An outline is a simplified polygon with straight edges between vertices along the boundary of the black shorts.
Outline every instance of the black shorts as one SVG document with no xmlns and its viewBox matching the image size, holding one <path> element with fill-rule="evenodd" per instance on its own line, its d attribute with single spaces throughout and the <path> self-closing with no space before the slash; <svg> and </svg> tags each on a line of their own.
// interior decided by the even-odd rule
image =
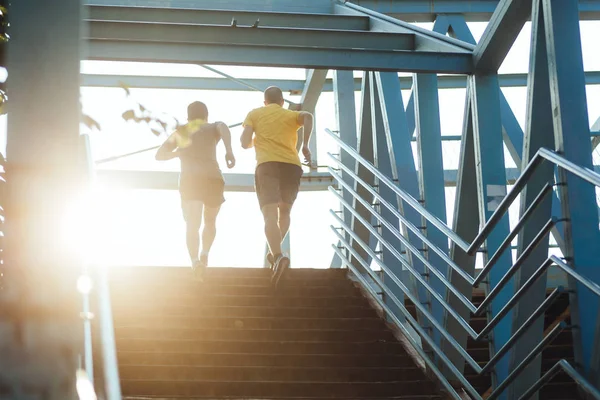
<svg viewBox="0 0 600 400">
<path fill-rule="evenodd" d="M 282 203 L 293 204 L 296 199 L 299 190 L 300 182 L 303 172 L 300 166 L 293 164 L 278 162 L 268 162 L 260 164 L 256 169 L 255 174 L 255 187 L 261 210 L 265 205 Z"/>
<path fill-rule="evenodd" d="M 208 178 L 200 177 L 181 177 L 180 184 L 180 193 L 182 201 L 201 201 L 206 207 L 219 207 L 225 202 L 224 193 L 224 183 L 223 179 Z"/>
</svg>

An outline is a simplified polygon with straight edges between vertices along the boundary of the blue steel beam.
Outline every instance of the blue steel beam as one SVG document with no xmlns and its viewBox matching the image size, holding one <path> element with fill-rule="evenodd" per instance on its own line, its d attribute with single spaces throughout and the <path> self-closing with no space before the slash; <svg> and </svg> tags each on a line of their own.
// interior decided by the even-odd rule
<svg viewBox="0 0 600 400">
<path fill-rule="evenodd" d="M 540 0 L 533 0 L 532 16 L 531 47 L 529 66 L 530 83 L 527 96 L 526 125 L 521 167 L 526 167 L 540 148 L 554 149 L 553 125 L 544 22 Z M 522 256 L 525 249 L 529 246 L 552 216 L 552 196 L 547 195 L 538 205 L 530 220 L 524 225 L 518 237 L 517 257 Z M 512 333 L 516 332 L 536 310 L 546 297 L 546 272 L 542 277 L 533 284 L 517 304 L 514 310 Z M 521 194 L 520 216 L 521 218 L 545 185 L 554 183 L 554 167 L 549 163 L 543 163 L 534 174 Z M 511 371 L 516 368 L 543 338 L 544 326 L 544 318 L 539 318 L 526 332 L 515 345 L 511 353 L 510 364 Z M 549 243 L 549 235 L 546 235 L 539 244 L 529 255 L 527 260 L 515 274 L 515 290 L 519 290 L 538 269 L 548 257 Z M 532 361 L 509 388 L 509 398 L 519 398 L 541 377 L 541 356 Z M 537 392 L 531 399 L 537 400 L 538 396 Z"/>
<path fill-rule="evenodd" d="M 531 14 L 531 0 L 501 0 L 473 53 L 475 68 L 479 71 L 496 72 L 504 60 L 525 23 Z"/>
<path fill-rule="evenodd" d="M 368 71 L 363 74 L 361 97 L 360 114 L 357 143 L 357 148 L 360 154 L 369 162 L 374 163 L 374 143 L 373 120 L 371 102 L 371 98 L 372 92 L 371 87 L 372 83 L 368 76 Z M 368 243 L 372 250 L 377 246 L 368 228 L 363 225 L 358 219 L 352 216 L 350 224 L 352 230 L 364 243 Z M 355 171 L 359 178 L 368 185 L 373 186 L 375 181 L 374 175 L 360 163 L 355 163 Z M 352 206 L 365 221 L 373 221 L 373 216 L 357 199 L 353 199 Z M 357 182 L 353 182 L 354 188 L 360 198 L 372 204 L 374 198 L 370 192 L 362 185 Z M 366 261 L 370 264 L 371 259 L 366 250 L 362 248 L 359 244 L 352 240 L 352 248 Z M 359 270 L 363 268 L 358 260 L 351 256 L 352 264 Z"/>
<path fill-rule="evenodd" d="M 408 130 L 400 86 L 396 74 L 391 73 L 377 72 L 375 76 L 375 82 L 380 98 L 384 127 L 392 164 L 396 171 L 396 176 L 399 186 L 415 198 L 420 198 L 418 177 L 411 145 L 411 135 Z M 400 201 L 399 208 L 408 221 L 415 226 L 421 226 L 421 215 L 411 207 Z M 416 279 L 411 275 L 411 283 L 407 285 L 422 303 L 428 303 L 431 308 L 429 294 L 421 285 L 417 285 Z M 417 249 L 423 249 L 423 243 L 403 225 L 399 227 L 403 233 Z M 407 257 L 415 269 L 424 274 L 426 270 L 422 262 L 408 252 Z M 429 322 L 419 314 L 418 319 L 422 326 L 427 329 L 431 329 Z"/>
<path fill-rule="evenodd" d="M 588 135 L 589 123 L 587 108 L 581 41 L 577 4 L 563 1 L 542 0 L 543 6 L 548 54 L 548 59 L 556 148 L 566 158 L 586 168 L 592 168 L 591 142 Z M 567 185 L 559 187 L 563 214 L 569 220 L 565 227 L 566 259 L 579 273 L 596 283 L 600 283 L 600 270 L 597 263 L 600 258 L 600 238 L 598 212 L 595 192 L 595 188 L 571 174 L 559 171 L 560 181 Z M 598 386 L 600 377 L 600 347 L 599 308 L 598 299 L 581 285 L 570 280 L 570 287 L 577 292 L 571 296 L 571 315 L 572 323 L 580 327 L 573 330 L 575 358 L 589 378 Z"/>
<path fill-rule="evenodd" d="M 475 46 L 438 33 L 417 26 L 362 7 L 356 5 L 349 2 L 337 0 L 339 4 L 334 4 L 334 13 L 344 15 L 369 16 L 371 31 L 405 33 L 413 33 L 415 36 L 415 50 L 424 51 L 449 52 L 466 52 L 471 53 Z"/>
<path fill-rule="evenodd" d="M 219 45 L 280 46 L 288 46 L 348 49 L 394 50 L 402 50 L 406 51 L 415 50 L 415 36 L 410 33 L 400 33 L 320 29 L 245 27 L 236 27 L 212 25 L 156 23 L 99 21 L 91 21 L 87 24 L 88 28 L 87 39 L 137 41 L 160 43 L 194 43 Z"/>
<path fill-rule="evenodd" d="M 392 149 L 390 147 L 391 144 L 386 133 L 381 95 L 376 84 L 374 84 L 374 77 L 373 73 L 369 73 L 371 82 L 371 107 L 374 142 L 374 164 L 382 174 L 395 181 L 398 177 Z M 383 246 L 381 257 L 386 266 L 398 277 L 402 277 L 403 273 L 403 266 L 400 260 L 387 248 Z M 394 191 L 376 179 L 375 182 L 378 193 L 387 201 L 392 204 L 398 205 L 398 198 Z M 393 248 L 398 249 L 402 248 L 400 241 L 391 231 L 384 227 L 378 222 L 379 227 L 378 231 L 385 241 L 387 241 Z M 393 281 L 386 272 L 382 272 L 383 276 L 382 279 L 396 298 L 403 302 L 404 298 L 403 292 Z M 386 207 L 379 207 L 379 211 L 384 220 L 394 226 L 398 226 L 398 218 Z M 405 317 L 399 310 L 397 305 L 387 297 L 384 292 L 383 299 L 393 312 L 396 317 L 403 321 Z"/>
<path fill-rule="evenodd" d="M 445 191 L 444 184 L 441 132 L 437 78 L 436 74 L 414 74 L 413 79 L 413 90 L 415 115 L 410 117 L 416 119 L 417 150 L 419 154 L 418 161 L 420 198 L 427 209 L 443 221 L 446 221 Z M 425 233 L 432 242 L 440 249 L 447 252 L 448 248 L 447 237 L 434 226 L 429 223 L 423 218 L 420 226 L 425 226 Z M 438 255 L 428 250 L 425 255 L 430 263 L 438 268 L 446 276 L 449 268 Z M 450 23 L 444 15 L 435 20 L 433 31 L 442 34 L 447 33 Z M 432 286 L 443 298 L 446 294 L 446 288 L 437 277 L 430 275 L 426 278 Z M 444 309 L 438 301 L 432 301 L 431 306 L 431 313 L 442 324 L 444 316 Z M 439 331 L 433 330 L 433 338 L 437 344 L 441 346 L 441 336 Z"/>
<path fill-rule="evenodd" d="M 153 43 L 145 41 L 88 40 L 88 59 L 93 60 L 184 63 L 195 63 L 253 66 L 265 66 L 316 69 L 367 70 L 469 74 L 472 70 L 472 55 L 465 53 L 420 52 L 359 49 L 322 48 L 263 45 L 251 50 L 251 46 L 236 44 L 170 43 Z"/>
<path fill-rule="evenodd" d="M 416 22 L 434 22 L 438 14 L 463 14 L 468 21 L 478 22 L 489 21 L 501 0 L 389 0 L 385 1 L 377 0 L 353 0 L 356 4 L 391 16 L 405 21 Z M 596 20 L 600 19 L 600 3 L 595 0 L 579 0 L 579 16 L 581 20 Z"/>
<path fill-rule="evenodd" d="M 308 71 L 305 85 L 300 100 L 302 110 L 309 112 L 314 115 L 316 106 L 324 85 L 328 71 L 321 69 L 313 69 Z M 313 134 L 309 143 L 309 146 L 312 153 L 311 167 L 318 165 L 317 149 L 318 149 L 318 132 L 311 132 Z M 297 144 L 298 150 L 300 149 L 304 135 L 304 128 L 300 128 L 298 131 L 298 139 Z"/>
<path fill-rule="evenodd" d="M 507 100 L 502 91 L 500 91 L 500 100 L 503 138 L 504 143 L 516 165 L 520 166 L 522 161 L 523 141 L 524 134 Z M 449 19 L 452 31 L 457 34 L 459 39 L 475 44 L 476 42 L 470 31 L 469 27 L 461 16 L 450 16 Z M 563 225 L 553 227 L 553 234 L 560 247 L 564 249 L 564 238 Z M 556 193 L 553 193 L 553 198 L 552 207 L 554 215 L 560 215 L 560 202 Z M 527 81 L 527 74 L 523 79 Z"/>
<path fill-rule="evenodd" d="M 477 169 L 477 186 L 480 221 L 488 221 L 502 199 L 506 194 L 506 178 L 500 110 L 500 90 L 496 75 L 475 75 L 470 77 L 472 102 L 475 151 L 475 157 Z M 484 263 L 497 251 L 510 232 L 509 220 L 508 215 L 504 215 L 489 235 L 486 241 L 486 251 L 483 255 Z M 507 342 L 511 335 L 511 324 L 512 312 L 509 312 L 495 328 L 489 344 L 491 356 Z M 512 257 L 510 252 L 505 252 L 499 258 L 488 277 L 490 289 L 494 288 L 512 265 Z M 497 314 L 513 295 L 513 288 L 509 283 L 497 296 L 492 302 L 488 317 L 492 318 Z M 503 357 L 493 370 L 492 379 L 494 387 L 505 380 L 509 373 L 508 362 L 508 357 Z"/>
<path fill-rule="evenodd" d="M 247 87 L 227 79 L 208 77 L 145 76 L 126 75 L 82 74 L 82 87 L 119 87 L 121 82 L 132 88 L 171 89 L 212 90 L 241 91 L 248 91 Z M 255 86 L 264 89 L 271 85 L 275 85 L 287 92 L 302 93 L 306 81 L 297 79 L 259 79 L 251 78 L 243 80 Z M 466 77 L 458 75 L 440 75 L 438 79 L 438 89 L 454 89 L 466 87 Z M 500 87 L 527 87 L 527 74 L 504 74 L 499 76 Z M 600 71 L 586 72 L 586 85 L 600 85 Z M 413 77 L 399 77 L 401 90 L 411 90 L 413 83 Z M 334 88 L 333 79 L 326 79 L 323 88 L 323 92 L 332 92 Z M 353 91 L 361 91 L 361 78 L 353 78 Z M 591 130 L 600 130 L 600 126 Z"/>
<path fill-rule="evenodd" d="M 336 117 L 337 127 L 341 139 L 347 144 L 353 148 L 357 148 L 358 137 L 357 132 L 355 94 L 354 89 L 353 72 L 349 71 L 333 71 L 334 102 Z M 347 167 L 352 171 L 356 171 L 356 163 L 353 157 L 343 151 L 338 151 L 342 164 Z M 343 220 L 349 225 L 351 224 L 351 212 L 344 207 L 340 207 L 344 212 Z M 346 172 L 341 171 L 342 177 L 346 183 L 352 187 L 354 184 L 353 178 L 349 176 Z M 348 204 L 352 204 L 354 196 L 346 191 L 342 191 L 343 198 Z M 341 260 L 335 255 L 332 263 L 332 267 L 341 267 Z M 350 241 L 350 237 L 346 238 Z"/>
<path fill-rule="evenodd" d="M 226 0 L 150 0 L 84 0 L 83 4 L 90 5 L 127 6 L 162 7 L 166 5 L 170 8 L 197 9 L 225 10 L 235 12 L 239 10 L 254 11 L 261 12 L 265 10 L 272 12 L 301 13 L 331 13 L 331 4 L 329 0 L 304 0 L 300 2 L 296 0 Z"/>
<path fill-rule="evenodd" d="M 139 22 L 152 22 L 186 24 L 231 25 L 233 17 L 239 26 L 251 26 L 259 19 L 259 27 L 277 27 L 315 29 L 350 30 L 369 30 L 369 21 L 368 17 L 337 15 L 322 13 L 295 13 L 273 12 L 266 9 L 262 11 L 226 10 L 214 10 L 185 8 L 106 6 L 88 6 L 86 20 L 91 21 L 116 21 Z"/>
<path fill-rule="evenodd" d="M 457 179 L 452 229 L 462 238 L 470 243 L 475 239 L 479 232 L 480 221 L 478 213 L 473 212 L 473 200 L 478 198 L 473 126 L 473 122 L 471 96 L 467 95 L 465 100 L 462 135 L 459 166 Z M 471 276 L 475 275 L 476 256 L 467 254 L 461 247 L 452 242 L 449 255 L 453 261 Z M 457 321 L 446 313 L 444 326 L 461 347 L 466 348 L 468 335 Z M 451 269 L 449 273 L 449 279 L 453 286 L 459 290 L 469 301 L 474 293 L 472 285 Z M 442 344 L 442 349 L 460 372 L 464 371 L 465 361 L 452 345 L 445 340 Z M 470 311 L 455 295 L 448 291 L 447 298 L 450 305 L 467 323 L 470 318 Z M 467 88 L 467 94 L 470 94 L 470 88 Z"/>
<path fill-rule="evenodd" d="M 430 212 L 441 220 L 446 221 L 446 210 L 442 148 L 437 79 L 436 74 L 416 74 L 414 87 L 415 99 L 417 142 L 417 147 L 419 155 L 419 178 L 421 199 L 424 205 Z M 426 235 L 438 248 L 447 253 L 448 249 L 448 239 L 440 230 L 423 219 L 421 225 L 426 227 Z M 448 267 L 441 257 L 432 251 L 426 253 L 428 261 L 447 277 Z M 430 274 L 428 278 L 432 286 L 442 297 L 446 297 L 446 288 L 438 278 Z M 439 322 L 443 323 L 444 309 L 439 302 L 435 301 L 432 305 L 432 314 Z M 441 337 L 439 331 L 434 331 L 434 340 L 441 346 Z"/>
</svg>

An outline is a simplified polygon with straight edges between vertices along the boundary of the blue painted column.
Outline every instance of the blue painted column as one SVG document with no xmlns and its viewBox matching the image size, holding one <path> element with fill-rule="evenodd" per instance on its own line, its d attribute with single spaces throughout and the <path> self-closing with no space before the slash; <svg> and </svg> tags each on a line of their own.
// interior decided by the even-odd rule
<svg viewBox="0 0 600 400">
<path fill-rule="evenodd" d="M 476 74 L 470 77 L 474 131 L 475 159 L 477 170 L 477 185 L 480 221 L 487 221 L 496 209 L 498 204 L 506 194 L 506 177 L 500 111 L 500 91 L 497 74 L 481 75 Z M 485 263 L 497 250 L 510 232 L 509 218 L 506 213 L 488 237 L 485 243 L 487 250 L 483 258 Z M 493 331 L 492 338 L 490 342 L 490 352 L 492 356 L 507 342 L 511 335 L 511 322 L 512 314 L 508 313 Z M 496 285 L 512 265 L 512 259 L 510 251 L 506 251 L 499 259 L 488 277 L 490 290 Z M 494 317 L 508 301 L 514 292 L 512 281 L 505 288 L 500 292 L 492 303 L 488 318 Z M 506 355 L 497 365 L 493 372 L 492 379 L 494 387 L 506 379 L 509 372 L 508 361 Z"/>
<path fill-rule="evenodd" d="M 371 101 L 371 83 L 367 73 L 365 72 L 362 79 L 361 104 L 359 126 L 359 133 L 357 147 L 361 156 L 371 163 L 374 163 L 373 133 Z M 356 218 L 352 217 L 351 222 L 351 228 L 364 243 L 369 243 L 370 247 L 374 250 L 376 244 L 369 230 Z M 356 174 L 368 185 L 373 186 L 375 179 L 372 173 L 364 167 L 360 163 L 356 163 Z M 361 217 L 368 221 L 373 221 L 372 215 L 358 200 L 353 200 L 352 205 Z M 354 182 L 354 189 L 361 198 L 370 203 L 373 203 L 373 197 L 361 184 Z M 353 248 L 367 263 L 371 263 L 371 258 L 365 250 L 356 242 L 351 241 Z M 363 268 L 358 261 L 351 257 L 353 264 L 358 270 L 362 270 Z"/>
<path fill-rule="evenodd" d="M 566 158 L 584 167 L 593 169 L 590 138 L 581 43 L 578 7 L 577 2 L 567 2 L 560 0 L 542 0 L 546 34 L 554 132 L 557 150 Z M 567 185 L 559 188 L 563 213 L 569 219 L 569 223 L 565 224 L 565 256 L 569 264 L 581 274 L 600 284 L 600 238 L 598 212 L 594 187 L 569 173 L 561 172 L 558 177 Z M 571 298 L 571 321 L 581 329 L 574 329 L 575 358 L 586 374 L 598 384 L 600 377 L 600 347 L 599 306 L 598 299 L 582 286 L 570 281 L 569 286 L 576 291 Z"/>
<path fill-rule="evenodd" d="M 415 101 L 419 170 L 420 196 L 424 205 L 430 212 L 441 220 L 447 222 L 446 213 L 445 190 L 439 106 L 437 76 L 433 74 L 414 74 L 413 90 Z M 448 252 L 448 239 L 442 232 L 423 218 L 422 226 L 426 227 L 425 233 L 435 246 L 446 253 Z M 448 267 L 441 257 L 429 249 L 425 254 L 429 262 L 447 277 L 448 273 Z M 432 287 L 445 299 L 446 287 L 434 274 L 428 273 L 428 280 Z M 439 322 L 443 322 L 445 310 L 439 302 L 432 298 L 432 314 Z M 440 332 L 434 331 L 434 338 L 438 344 L 441 344 Z"/>
<path fill-rule="evenodd" d="M 381 103 L 381 108 L 385 133 L 392 165 L 396 171 L 398 182 L 398 186 L 407 192 L 417 200 L 420 196 L 418 177 L 413 156 L 411 141 L 412 135 L 408 132 L 407 119 L 402 98 L 399 79 L 397 73 L 375 72 L 375 82 Z M 410 284 L 406 284 L 418 298 L 420 302 L 431 309 L 430 294 L 411 276 Z M 410 223 L 417 227 L 421 225 L 421 215 L 411 207 L 400 202 L 400 210 Z M 411 244 L 418 249 L 423 249 L 423 243 L 411 232 L 407 232 L 406 227 L 402 226 L 404 236 L 408 238 Z M 427 273 L 425 267 L 421 261 L 407 253 L 408 260 L 416 270 L 423 274 Z M 431 330 L 431 325 L 419 312 L 418 316 L 419 322 L 424 328 Z"/>
<path fill-rule="evenodd" d="M 357 132 L 353 71 L 333 71 L 333 72 L 333 84 L 336 119 L 340 137 L 344 142 L 353 148 L 357 148 L 358 137 Z M 343 151 L 339 151 L 342 163 L 353 171 L 356 171 L 356 163 L 353 157 Z M 340 171 L 345 182 L 352 186 L 354 185 L 354 179 L 343 171 Z M 351 219 L 351 213 L 342 206 L 344 222 L 350 224 Z M 342 189 L 342 194 L 345 200 L 350 204 L 352 204 L 353 195 Z M 341 261 L 335 254 L 331 265 L 332 269 L 341 267 Z M 345 237 L 350 240 L 349 236 Z"/>
<path fill-rule="evenodd" d="M 391 155 L 391 151 L 385 130 L 380 95 L 375 85 L 371 85 L 371 102 L 374 149 L 374 164 L 378 170 L 391 180 L 397 180 L 397 172 Z M 387 248 L 381 245 L 381 259 L 390 270 L 398 277 L 402 280 L 403 270 L 403 266 L 399 259 Z M 394 191 L 388 186 L 376 178 L 376 189 L 381 196 L 388 202 L 394 205 L 398 205 L 398 198 Z M 386 242 L 390 244 L 394 249 L 399 250 L 402 248 L 400 241 L 385 227 L 377 220 L 375 225 L 378 226 L 378 231 Z M 385 271 L 383 274 L 383 280 L 396 298 L 402 302 L 404 301 L 404 295 L 402 291 L 393 281 Z M 386 207 L 382 206 L 377 208 L 384 220 L 399 229 L 398 218 Z M 401 322 L 405 318 L 393 301 L 388 299 L 384 292 L 384 300 Z M 369 73 L 369 78 L 372 83 L 374 78 L 373 73 Z"/>
<path fill-rule="evenodd" d="M 79 356 L 82 352 L 83 324 L 79 317 L 81 298 L 76 289 L 76 282 L 83 269 L 82 256 L 76 252 L 80 244 L 71 242 L 82 236 L 80 231 L 72 231 L 66 236 L 65 219 L 85 186 L 86 170 L 82 161 L 84 154 L 79 135 L 80 111 L 79 97 L 80 47 L 82 16 L 81 2 L 77 0 L 51 2 L 44 0 L 12 1 L 10 12 L 11 37 L 7 55 L 10 78 L 7 83 L 10 96 L 10 115 L 8 119 L 7 168 L 7 203 L 2 205 L 6 211 L 5 290 L 0 290 L 0 308 L 3 312 L 0 320 L 0 378 L 2 393 L 10 398 L 40 398 L 74 400 L 79 398 L 76 392 L 75 377 Z"/>
<path fill-rule="evenodd" d="M 521 170 L 524 169 L 540 148 L 554 148 L 554 141 L 551 100 L 550 94 L 544 23 L 540 0 L 534 0 L 532 12 L 532 30 L 527 103 L 526 127 Z M 519 234 L 517 257 L 521 256 L 525 250 L 541 231 L 552 215 L 552 205 L 553 193 L 551 192 L 545 196 Z M 514 311 L 512 333 L 516 332 L 536 310 L 546 297 L 546 273 L 527 292 L 517 304 Z M 554 167 L 548 162 L 538 167 L 537 171 L 531 178 L 521 195 L 520 218 L 545 186 L 554 184 Z M 544 326 L 544 317 L 542 316 L 532 325 L 516 344 L 511 353 L 511 369 L 516 368 L 543 338 Z M 536 248 L 530 254 L 515 276 L 515 290 L 519 289 L 538 269 L 548 257 L 549 243 L 549 231 Z M 538 380 L 541 374 L 541 357 L 538 357 L 526 368 L 509 389 L 509 398 L 518 398 Z M 536 393 L 532 398 L 536 399 L 540 396 Z"/>
<path fill-rule="evenodd" d="M 474 212 L 475 202 L 478 197 L 478 193 L 474 143 L 472 107 L 470 92 L 470 85 L 467 81 L 467 94 L 465 102 L 459 165 L 452 226 L 457 235 L 469 243 L 473 242 L 479 232 L 480 221 L 478 213 Z M 471 276 L 475 276 L 475 269 L 476 257 L 467 253 L 460 247 L 451 242 L 450 249 L 450 258 L 467 273 Z M 468 336 L 463 327 L 452 317 L 446 314 L 445 327 L 459 345 L 466 349 Z M 449 274 L 449 279 L 452 285 L 460 291 L 466 298 L 471 299 L 473 292 L 472 284 L 450 269 Z M 447 300 L 451 307 L 468 323 L 471 314 L 469 310 L 455 295 L 448 291 Z M 465 365 L 464 358 L 445 340 L 442 349 L 460 372 L 464 371 Z"/>
</svg>

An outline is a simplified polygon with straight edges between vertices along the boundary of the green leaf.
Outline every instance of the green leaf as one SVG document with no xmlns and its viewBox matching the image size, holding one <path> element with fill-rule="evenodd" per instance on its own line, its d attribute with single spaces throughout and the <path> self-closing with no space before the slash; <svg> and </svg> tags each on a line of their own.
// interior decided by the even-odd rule
<svg viewBox="0 0 600 400">
<path fill-rule="evenodd" d="M 101 127 L 99 123 L 91 117 L 89 115 L 83 114 L 82 115 L 82 121 L 88 128 L 93 129 L 101 130 Z"/>
<path fill-rule="evenodd" d="M 122 114 L 122 118 L 126 121 L 128 121 L 136 118 L 134 110 L 127 110 Z"/>
<path fill-rule="evenodd" d="M 125 82 L 120 81 L 119 83 L 119 87 L 123 88 L 128 96 L 130 96 L 130 90 L 129 86 L 124 83 Z"/>
</svg>

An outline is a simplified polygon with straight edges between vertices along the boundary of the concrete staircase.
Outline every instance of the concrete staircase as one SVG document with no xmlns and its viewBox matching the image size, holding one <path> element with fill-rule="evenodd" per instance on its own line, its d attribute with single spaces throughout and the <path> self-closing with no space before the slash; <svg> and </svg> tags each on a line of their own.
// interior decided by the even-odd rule
<svg viewBox="0 0 600 400">
<path fill-rule="evenodd" d="M 193 282 L 188 268 L 128 268 L 113 270 L 110 275 L 116 340 L 122 388 L 125 399 L 442 399 L 442 392 L 421 371 L 392 332 L 342 270 L 291 269 L 279 291 L 274 291 L 269 284 L 269 271 L 265 269 L 235 268 L 209 268 L 204 283 Z"/>
</svg>

